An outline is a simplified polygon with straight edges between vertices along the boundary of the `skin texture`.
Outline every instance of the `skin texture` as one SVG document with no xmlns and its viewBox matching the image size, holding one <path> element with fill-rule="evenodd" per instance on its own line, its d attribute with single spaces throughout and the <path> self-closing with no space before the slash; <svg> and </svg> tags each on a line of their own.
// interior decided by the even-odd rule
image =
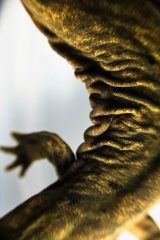
<svg viewBox="0 0 160 240">
<path fill-rule="evenodd" d="M 37 27 L 48 37 L 51 47 L 68 60 L 75 70 L 76 77 L 86 84 L 86 87 L 90 94 L 90 102 L 93 109 L 90 115 L 93 125 L 84 132 L 84 141 L 77 150 L 76 159 L 67 144 L 57 135 L 44 132 L 26 135 L 13 134 L 20 144 L 15 149 L 3 148 L 2 150 L 16 154 L 18 158 L 9 168 L 22 165 L 22 175 L 32 161 L 45 156 L 56 165 L 60 178 L 57 182 L 27 201 L 5 216 L 0 221 L 0 237 L 4 240 L 55 240 L 105 240 L 113 240 L 125 228 L 133 229 L 143 239 L 155 239 L 160 234 L 153 222 L 146 217 L 147 210 L 160 199 L 159 187 L 160 183 L 160 163 L 159 159 L 160 127 L 160 49 L 159 41 L 160 37 L 160 22 L 159 1 L 129 0 L 109 0 L 93 1 L 63 0 L 59 1 L 53 0 L 21 0 Z M 151 226 L 149 232 L 145 231 L 140 235 L 138 228 L 143 230 L 148 221 Z"/>
<path fill-rule="evenodd" d="M 138 236 L 138 239 L 145 240 L 159 240 L 160 238 L 160 231 L 159 229 L 154 222 L 151 217 L 147 216 L 146 217 L 141 220 L 141 221 L 137 223 L 129 229 L 128 230 L 136 235 L 137 238 Z"/>
</svg>

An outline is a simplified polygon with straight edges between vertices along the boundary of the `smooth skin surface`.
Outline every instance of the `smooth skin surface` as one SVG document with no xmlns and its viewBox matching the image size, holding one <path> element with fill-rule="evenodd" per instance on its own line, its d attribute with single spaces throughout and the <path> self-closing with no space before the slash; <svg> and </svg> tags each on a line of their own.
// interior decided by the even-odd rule
<svg viewBox="0 0 160 240">
<path fill-rule="evenodd" d="M 78 147 L 76 160 L 67 144 L 57 135 L 43 132 L 26 135 L 20 139 L 19 134 L 14 135 L 20 144 L 14 149 L 3 147 L 3 150 L 16 154 L 18 158 L 9 168 L 22 164 L 22 175 L 31 162 L 45 156 L 56 165 L 60 177 L 58 181 L 40 193 L 25 202 L 0 220 L 0 237 L 4 240 L 92 240 L 113 240 L 125 228 L 130 228 L 134 223 L 142 229 L 147 222 L 146 211 L 160 199 L 159 187 L 160 183 L 160 163 L 159 159 L 160 129 L 160 49 L 159 41 L 160 37 L 160 20 L 159 1 L 133 0 L 109 0 L 93 1 L 63 0 L 59 1 L 51 0 L 21 0 L 37 26 L 47 37 L 52 48 L 67 59 L 74 68 L 76 77 L 85 83 L 90 95 L 90 102 L 93 109 L 90 115 L 93 125 L 85 131 L 84 142 Z M 153 239 L 159 232 L 151 220 L 151 227 L 148 233 L 141 234 L 141 239 Z M 34 135 L 35 142 L 31 140 Z M 30 141 L 34 144 L 34 148 Z"/>
</svg>

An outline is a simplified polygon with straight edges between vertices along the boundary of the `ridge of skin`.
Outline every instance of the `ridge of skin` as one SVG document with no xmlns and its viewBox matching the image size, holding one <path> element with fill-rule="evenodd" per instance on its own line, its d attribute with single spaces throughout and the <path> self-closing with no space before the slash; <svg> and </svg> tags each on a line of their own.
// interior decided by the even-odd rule
<svg viewBox="0 0 160 240">
<path fill-rule="evenodd" d="M 74 68 L 76 77 L 85 83 L 90 94 L 90 100 L 93 110 L 90 115 L 92 122 L 95 124 L 85 131 L 84 141 L 77 150 L 77 159 L 62 177 L 57 182 L 24 203 L 0 220 L 0 236 L 5 240 L 11 239 L 24 240 L 30 239 L 35 240 L 82 240 L 102 239 L 109 240 L 114 239 L 124 227 L 128 227 L 142 218 L 150 207 L 160 199 L 159 189 L 160 177 L 159 145 L 160 141 L 159 131 L 160 123 L 160 49 L 159 43 L 160 35 L 160 14 L 151 1 L 129 1 L 125 0 L 111 1 L 81 1 L 75 0 L 71 1 L 67 0 L 56 1 L 52 0 L 21 0 L 37 26 L 48 38 L 51 47 L 68 60 Z"/>
</svg>

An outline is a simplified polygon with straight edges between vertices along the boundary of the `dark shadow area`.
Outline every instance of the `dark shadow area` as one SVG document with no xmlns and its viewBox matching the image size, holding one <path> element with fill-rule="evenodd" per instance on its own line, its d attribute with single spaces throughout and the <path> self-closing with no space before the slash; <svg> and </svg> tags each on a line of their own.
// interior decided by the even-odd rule
<svg viewBox="0 0 160 240">
<path fill-rule="evenodd" d="M 1 11 L 3 6 L 4 0 L 0 0 L 0 13 Z"/>
</svg>

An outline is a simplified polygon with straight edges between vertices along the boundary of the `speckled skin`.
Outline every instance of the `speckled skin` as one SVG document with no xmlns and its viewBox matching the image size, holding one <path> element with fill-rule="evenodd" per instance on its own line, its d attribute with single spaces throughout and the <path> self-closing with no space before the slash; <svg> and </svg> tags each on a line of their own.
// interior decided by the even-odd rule
<svg viewBox="0 0 160 240">
<path fill-rule="evenodd" d="M 77 159 L 75 160 L 71 151 L 67 146 L 62 162 L 60 151 L 58 155 L 61 164 L 68 163 L 58 181 L 37 195 L 28 200 L 0 220 L 0 237 L 4 240 L 93 240 L 113 240 L 125 227 L 127 228 L 143 219 L 148 209 L 160 199 L 160 162 L 159 158 L 160 154 L 160 46 L 160 6 L 159 1 L 135 0 L 91 0 L 71 0 L 21 0 L 37 26 L 48 38 L 51 47 L 68 60 L 74 68 L 76 77 L 84 82 L 90 94 L 90 101 L 93 109 L 90 116 L 94 125 L 85 131 L 84 141 L 77 150 Z M 43 134 L 33 143 L 37 146 L 41 146 L 40 141 L 50 143 L 52 139 L 46 140 Z M 54 146 L 50 149 L 46 143 L 45 154 L 49 159 L 48 152 L 55 153 Z M 34 149 L 41 151 L 42 147 L 38 147 L 28 151 L 35 157 Z M 63 149 L 65 145 L 59 140 L 56 145 Z M 54 153 L 52 157 L 53 163 L 57 165 L 57 154 L 54 162 Z M 17 149 L 7 150 L 18 155 Z M 25 146 L 20 142 L 19 148 L 24 150 Z M 66 160 L 66 156 L 71 156 L 70 160 Z M 22 160 L 15 164 L 24 164 Z"/>
</svg>

